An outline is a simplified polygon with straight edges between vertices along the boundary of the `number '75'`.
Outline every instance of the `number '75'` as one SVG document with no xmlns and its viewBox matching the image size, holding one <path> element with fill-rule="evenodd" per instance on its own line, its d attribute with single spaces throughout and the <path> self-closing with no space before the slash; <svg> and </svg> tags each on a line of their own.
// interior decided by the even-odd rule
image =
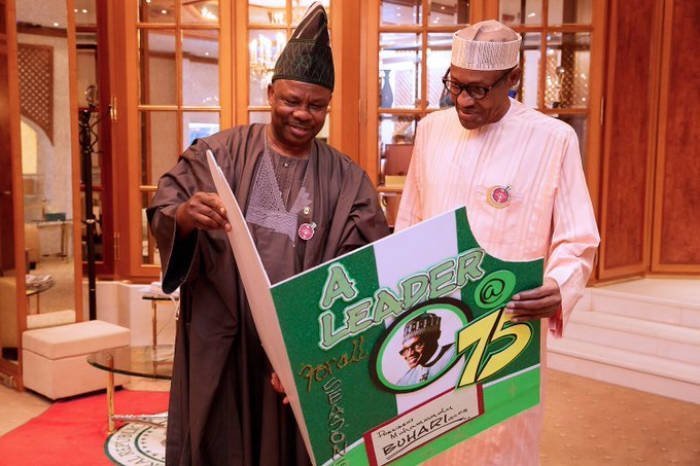
<svg viewBox="0 0 700 466">
<path fill-rule="evenodd" d="M 519 355 L 527 346 L 532 336 L 532 329 L 529 323 L 512 323 L 508 314 L 501 310 L 483 316 L 472 322 L 457 333 L 458 354 L 462 354 L 474 345 L 474 349 L 468 354 L 467 361 L 457 387 L 463 387 L 484 379 L 494 374 L 505 367 Z M 486 351 L 490 344 L 503 337 L 510 337 L 511 341 L 506 347 L 495 353 Z M 511 323 L 506 328 L 506 323 Z"/>
</svg>

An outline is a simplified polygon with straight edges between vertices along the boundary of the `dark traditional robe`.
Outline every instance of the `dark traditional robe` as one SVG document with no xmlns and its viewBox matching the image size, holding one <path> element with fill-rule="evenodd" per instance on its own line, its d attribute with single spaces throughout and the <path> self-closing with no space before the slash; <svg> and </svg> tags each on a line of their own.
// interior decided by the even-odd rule
<svg viewBox="0 0 700 466">
<path fill-rule="evenodd" d="M 309 462 L 290 409 L 281 403 L 282 396 L 273 391 L 270 382 L 271 368 L 259 341 L 230 247 L 223 231 L 196 231 L 184 239 L 177 239 L 175 217 L 176 207 L 198 191 L 215 192 L 204 152 L 209 149 L 213 152 L 245 214 L 257 164 L 264 152 L 265 130 L 263 124 L 234 128 L 197 141 L 184 153 L 175 167 L 161 178 L 157 192 L 148 211 L 151 228 L 157 240 L 163 264 L 163 288 L 168 293 L 181 286 L 181 308 L 178 324 L 167 436 L 166 461 L 167 465 L 276 465 L 303 464 Z M 376 193 L 365 173 L 345 156 L 320 141 L 316 141 L 307 165 L 314 177 L 312 220 L 317 226 L 315 235 L 304 244 L 303 258 L 295 274 L 388 234 L 388 227 L 377 201 Z"/>
</svg>

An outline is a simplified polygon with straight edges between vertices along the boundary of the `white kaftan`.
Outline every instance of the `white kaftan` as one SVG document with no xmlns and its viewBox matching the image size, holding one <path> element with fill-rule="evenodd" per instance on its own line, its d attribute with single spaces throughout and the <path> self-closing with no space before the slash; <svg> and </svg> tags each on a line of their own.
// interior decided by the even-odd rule
<svg viewBox="0 0 700 466">
<path fill-rule="evenodd" d="M 488 253 L 504 260 L 524 261 L 545 257 L 545 275 L 559 283 L 562 299 L 562 311 L 554 318 L 542 323 L 556 336 L 560 336 L 570 313 L 581 295 L 591 272 L 599 236 L 582 166 L 576 134 L 570 126 L 511 99 L 509 111 L 499 121 L 474 130 L 462 128 L 454 108 L 432 113 L 419 122 L 410 166 L 395 225 L 398 230 L 461 206 L 466 206 L 470 225 L 477 240 Z M 543 410 L 538 406 L 482 433 L 425 463 L 444 466 L 468 464 L 521 465 L 539 464 L 539 440 Z M 499 187 L 501 196 L 492 192 Z"/>
</svg>

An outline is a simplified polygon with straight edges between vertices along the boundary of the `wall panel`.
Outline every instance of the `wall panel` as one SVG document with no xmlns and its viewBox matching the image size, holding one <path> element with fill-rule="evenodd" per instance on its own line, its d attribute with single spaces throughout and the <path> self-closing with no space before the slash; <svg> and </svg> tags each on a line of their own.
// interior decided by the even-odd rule
<svg viewBox="0 0 700 466">
<path fill-rule="evenodd" d="M 665 15 L 664 44 L 661 88 L 658 150 L 653 272 L 700 272 L 700 172 L 700 94 L 700 56 L 691 44 L 697 44 L 700 39 L 700 2 L 683 0 L 667 0 Z"/>
</svg>

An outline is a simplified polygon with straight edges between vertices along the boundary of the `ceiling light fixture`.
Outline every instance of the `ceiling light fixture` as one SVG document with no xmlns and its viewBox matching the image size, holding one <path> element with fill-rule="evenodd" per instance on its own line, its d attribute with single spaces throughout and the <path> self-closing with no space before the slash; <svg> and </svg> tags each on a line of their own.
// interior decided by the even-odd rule
<svg viewBox="0 0 700 466">
<path fill-rule="evenodd" d="M 200 11 L 201 15 L 204 19 L 215 21 L 218 20 L 218 16 L 206 6 L 203 6 Z"/>
</svg>

